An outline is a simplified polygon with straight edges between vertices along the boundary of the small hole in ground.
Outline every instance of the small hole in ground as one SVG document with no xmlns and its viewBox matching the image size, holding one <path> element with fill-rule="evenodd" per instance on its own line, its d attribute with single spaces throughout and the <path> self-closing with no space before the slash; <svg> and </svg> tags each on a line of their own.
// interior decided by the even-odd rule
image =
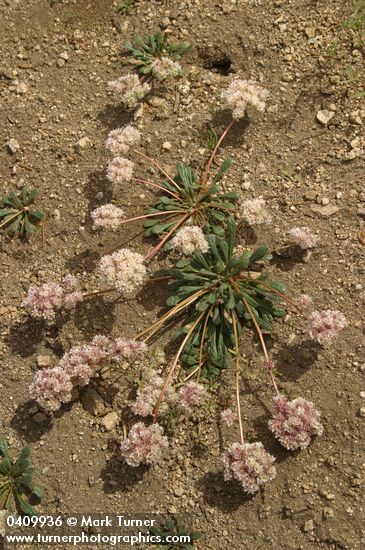
<svg viewBox="0 0 365 550">
<path fill-rule="evenodd" d="M 226 55 L 221 55 L 223 56 L 218 56 L 210 58 L 205 60 L 204 65 L 203 65 L 205 69 L 209 69 L 223 75 L 228 75 L 231 71 L 231 67 L 232 63 L 230 58 Z"/>
</svg>

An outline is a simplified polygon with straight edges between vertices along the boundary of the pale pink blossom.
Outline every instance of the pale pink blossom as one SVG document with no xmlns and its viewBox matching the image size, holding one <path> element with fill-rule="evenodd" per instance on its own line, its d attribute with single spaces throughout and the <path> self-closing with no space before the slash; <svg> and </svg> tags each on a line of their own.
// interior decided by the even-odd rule
<svg viewBox="0 0 365 550">
<path fill-rule="evenodd" d="M 304 250 L 312 248 L 316 245 L 319 237 L 313 233 L 311 229 L 307 227 L 295 227 L 288 231 L 289 240 L 293 243 L 297 245 Z"/>
<path fill-rule="evenodd" d="M 323 434 L 323 427 L 320 421 L 320 413 L 312 402 L 306 400 L 300 397 L 290 401 L 283 395 L 279 395 L 275 400 L 276 415 L 268 423 L 271 430 L 283 446 L 289 450 L 304 449 L 309 445 L 312 436 Z"/>
<path fill-rule="evenodd" d="M 152 415 L 155 406 L 158 400 L 165 381 L 163 377 L 157 374 L 157 372 L 153 369 L 147 369 L 144 374 L 137 392 L 137 397 L 135 401 L 131 406 L 132 413 L 145 417 Z M 175 390 L 172 386 L 168 386 L 159 408 L 159 415 L 163 414 L 169 410 L 169 407 L 173 406 L 177 398 Z"/>
<path fill-rule="evenodd" d="M 110 131 L 107 138 L 106 143 L 107 148 L 116 156 L 126 154 L 131 146 L 137 145 L 141 139 L 141 135 L 138 129 L 137 129 L 131 125 L 127 125 L 127 126 Z"/>
<path fill-rule="evenodd" d="M 242 211 L 242 215 L 245 221 L 250 225 L 257 225 L 271 222 L 271 216 L 268 212 L 266 208 L 266 201 L 261 198 L 257 199 L 247 200 L 241 204 Z"/>
<path fill-rule="evenodd" d="M 175 77 L 179 76 L 182 72 L 181 65 L 177 62 L 167 57 L 163 57 L 161 58 L 157 58 L 152 64 L 152 74 L 156 79 L 161 81 L 166 79 L 170 77 Z"/>
<path fill-rule="evenodd" d="M 198 383 L 193 381 L 189 381 L 178 391 L 179 402 L 178 404 L 180 409 L 185 412 L 190 413 L 194 412 L 194 409 L 204 404 L 208 397 L 208 393 L 205 387 Z"/>
<path fill-rule="evenodd" d="M 255 443 L 234 443 L 223 453 L 222 458 L 225 470 L 224 475 L 225 480 L 236 480 L 240 482 L 243 488 L 247 493 L 252 494 L 259 490 L 260 486 L 276 477 L 276 470 L 273 464 L 276 459 L 265 450 L 261 442 Z"/>
<path fill-rule="evenodd" d="M 237 414 L 229 408 L 222 411 L 221 410 L 220 416 L 223 423 L 225 424 L 229 427 L 233 425 L 237 420 Z"/>
<path fill-rule="evenodd" d="M 131 339 L 118 338 L 109 346 L 109 353 L 112 360 L 117 361 L 128 361 L 130 362 L 141 358 L 146 355 L 148 351 L 148 347 L 146 343 Z"/>
<path fill-rule="evenodd" d="M 313 299 L 307 294 L 304 293 L 300 295 L 294 300 L 294 302 L 299 309 L 303 310 L 307 309 L 312 305 L 313 301 Z"/>
<path fill-rule="evenodd" d="M 134 297 L 145 281 L 147 274 L 146 266 L 144 264 L 144 257 L 140 254 L 127 249 L 122 249 L 110 255 L 102 256 L 100 263 L 100 273 L 103 281 L 108 285 L 114 286 L 124 297 Z"/>
<path fill-rule="evenodd" d="M 69 375 L 63 368 L 59 367 L 48 369 L 43 369 L 37 372 L 36 377 L 30 388 L 31 397 L 36 400 L 43 409 L 50 412 L 59 409 L 62 403 L 69 402 L 72 398 L 71 394 L 73 387 L 73 385 Z"/>
<path fill-rule="evenodd" d="M 131 108 L 135 107 L 142 98 L 149 92 L 151 88 L 148 83 L 142 83 L 139 78 L 136 74 L 128 74 L 108 83 L 110 87 L 115 89 L 121 96 L 121 100 L 127 107 Z"/>
<path fill-rule="evenodd" d="M 250 105 L 260 111 L 265 111 L 266 102 L 269 92 L 263 88 L 256 82 L 252 80 L 246 80 L 236 79 L 229 85 L 228 89 L 222 93 L 222 97 L 232 110 L 233 118 L 238 119 L 245 117 L 247 105 Z"/>
<path fill-rule="evenodd" d="M 129 432 L 127 439 L 121 444 L 121 449 L 122 455 L 130 466 L 136 467 L 142 464 L 153 464 L 160 460 L 163 450 L 169 446 L 167 437 L 163 435 L 163 428 L 157 423 L 147 426 L 141 422 L 139 422 L 133 426 Z"/>
<path fill-rule="evenodd" d="M 107 170 L 107 177 L 112 183 L 119 184 L 130 181 L 133 175 L 134 163 L 131 161 L 123 157 L 117 156 L 109 163 Z"/>
<path fill-rule="evenodd" d="M 50 282 L 42 285 L 31 285 L 28 291 L 27 297 L 23 300 L 21 305 L 26 308 L 33 317 L 48 320 L 53 320 L 57 311 L 63 306 L 64 292 L 61 286 L 55 283 Z"/>
<path fill-rule="evenodd" d="M 327 344 L 343 330 L 347 325 L 347 321 L 344 315 L 340 311 L 327 309 L 328 310 L 315 311 L 309 316 L 310 334 L 312 338 L 322 344 Z"/>
<path fill-rule="evenodd" d="M 171 239 L 171 243 L 172 247 L 177 249 L 186 255 L 190 255 L 196 253 L 205 253 L 209 250 L 209 246 L 204 234 L 202 230 L 199 226 L 189 225 L 179 230 L 175 236 Z"/>
<path fill-rule="evenodd" d="M 93 221 L 93 227 L 97 229 L 100 228 L 115 230 L 121 225 L 124 215 L 124 211 L 120 208 L 112 204 L 106 204 L 101 206 L 94 210 L 91 214 Z"/>
</svg>

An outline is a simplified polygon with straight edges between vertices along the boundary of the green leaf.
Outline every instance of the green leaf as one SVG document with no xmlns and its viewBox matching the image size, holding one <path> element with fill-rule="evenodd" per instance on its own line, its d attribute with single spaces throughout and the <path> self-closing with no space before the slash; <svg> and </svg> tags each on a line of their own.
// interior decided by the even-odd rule
<svg viewBox="0 0 365 550">
<path fill-rule="evenodd" d="M 6 229 L 7 232 L 15 234 L 19 228 L 20 222 L 21 222 L 21 218 L 19 217 L 15 219 L 14 222 L 9 225 Z"/>
<path fill-rule="evenodd" d="M 268 253 L 268 247 L 265 245 L 262 246 L 258 248 L 251 254 L 249 263 L 251 264 L 265 257 Z"/>
<path fill-rule="evenodd" d="M 17 492 L 16 497 L 16 498 L 22 511 L 26 513 L 27 515 L 32 516 L 37 516 L 38 514 L 37 510 L 31 506 L 23 495 L 18 494 Z"/>
<path fill-rule="evenodd" d="M 233 159 L 229 158 L 225 159 L 220 168 L 218 172 L 214 178 L 213 177 L 213 182 L 215 183 L 221 180 L 224 174 L 231 166 L 234 162 Z"/>
<path fill-rule="evenodd" d="M 9 457 L 9 451 L 7 443 L 5 438 L 1 438 L 0 441 L 0 453 L 5 457 Z"/>
</svg>

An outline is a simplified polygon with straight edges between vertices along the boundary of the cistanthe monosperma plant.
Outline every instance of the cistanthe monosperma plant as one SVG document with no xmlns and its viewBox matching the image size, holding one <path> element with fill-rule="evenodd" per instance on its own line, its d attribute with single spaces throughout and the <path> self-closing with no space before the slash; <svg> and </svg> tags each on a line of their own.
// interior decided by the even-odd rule
<svg viewBox="0 0 365 550">
<path fill-rule="evenodd" d="M 190 52 L 193 48 L 191 44 L 187 42 L 183 42 L 176 44 L 169 44 L 168 39 L 168 35 L 164 32 L 157 32 L 144 38 L 137 37 L 131 42 L 125 44 L 126 49 L 131 55 L 129 62 L 136 68 L 136 72 L 122 76 L 116 80 L 109 82 L 109 86 L 115 90 L 120 97 L 122 103 L 128 108 L 135 108 L 145 95 L 149 93 L 158 82 L 179 77 L 183 72 L 181 64 L 179 62 L 184 55 Z"/>
<path fill-rule="evenodd" d="M 247 493 L 255 493 L 264 482 L 275 477 L 274 457 L 266 452 L 261 442 L 250 443 L 245 441 L 240 402 L 241 358 L 241 336 L 244 330 L 253 330 L 257 335 L 263 351 L 263 369 L 268 375 L 274 399 L 275 414 L 269 422 L 270 429 L 283 446 L 291 450 L 304 449 L 309 445 L 311 437 L 322 433 L 320 414 L 313 403 L 301 397 L 290 400 L 279 390 L 274 365 L 268 354 L 264 336 L 272 331 L 274 318 L 283 316 L 286 307 L 298 308 L 308 306 L 310 299 L 302 296 L 296 302 L 288 298 L 282 285 L 270 279 L 263 267 L 271 259 L 266 246 L 238 255 L 234 254 L 236 225 L 233 218 L 228 218 L 226 239 L 207 234 L 208 251 L 181 260 L 172 269 L 156 273 L 157 278 L 167 278 L 170 295 L 167 301 L 168 311 L 159 319 L 132 339 L 117 338 L 114 342 L 103 336 L 96 336 L 90 344 L 70 349 L 56 367 L 39 371 L 31 388 L 31 394 L 46 411 L 53 411 L 72 399 L 73 387 L 87 385 L 92 378 L 97 378 L 105 365 L 128 363 L 132 365 L 144 357 L 142 372 L 136 399 L 130 408 L 137 416 L 151 419 L 151 423 L 138 422 L 132 426 L 127 437 L 121 444 L 122 453 L 128 465 L 152 464 L 159 460 L 162 452 L 169 444 L 162 425 L 167 423 L 168 411 L 179 411 L 189 417 L 203 409 L 209 395 L 209 380 L 219 375 L 222 369 L 233 367 L 236 384 L 236 414 L 230 409 L 222 412 L 222 421 L 231 424 L 237 421 L 241 440 L 229 446 L 222 456 L 226 479 L 239 480 Z M 165 374 L 151 367 L 148 357 L 148 342 L 168 324 L 181 322 L 181 327 L 172 337 L 181 341 L 176 354 Z M 312 337 L 321 343 L 331 340 L 347 323 L 340 311 L 313 312 L 310 319 Z"/>
<path fill-rule="evenodd" d="M 226 448 L 222 456 L 225 480 L 238 480 L 247 493 L 255 493 L 262 484 L 275 477 L 274 457 L 265 450 L 261 442 L 246 442 L 242 423 L 240 385 L 242 381 L 242 334 L 249 330 L 258 338 L 263 354 L 263 370 L 267 375 L 273 395 L 273 416 L 268 422 L 270 430 L 283 446 L 290 450 L 305 449 L 313 437 L 323 432 L 320 413 L 312 402 L 300 397 L 289 400 L 280 389 L 275 366 L 268 352 L 264 336 L 272 333 L 274 319 L 283 317 L 286 310 L 291 308 L 302 313 L 311 306 L 311 298 L 304 294 L 294 299 L 289 298 L 282 284 L 271 279 L 265 269 L 271 257 L 266 246 L 241 251 L 236 239 L 236 222 L 233 216 L 240 212 L 248 223 L 261 223 L 269 218 L 263 199 L 254 199 L 239 203 L 239 194 L 223 193 L 217 182 L 231 163 L 229 159 L 223 162 L 216 176 L 211 176 L 211 168 L 224 138 L 234 122 L 234 117 L 219 139 L 201 175 L 197 175 L 188 167 L 180 163 L 175 177 L 168 176 L 158 163 L 141 152 L 137 153 L 154 165 L 166 178 L 159 184 L 133 177 L 133 161 L 117 156 L 108 169 L 108 177 L 116 184 L 128 181 L 150 185 L 162 193 L 146 215 L 124 220 L 124 212 L 112 204 L 97 209 L 92 216 L 96 227 L 116 228 L 135 219 L 147 220 L 146 231 L 160 238 L 157 245 L 144 256 L 128 249 L 122 249 L 102 258 L 100 270 L 105 282 L 125 297 L 133 297 L 143 284 L 149 281 L 168 283 L 167 310 L 158 320 L 131 339 L 120 337 L 112 341 L 104 336 L 96 336 L 89 344 L 72 348 L 55 367 L 39 371 L 31 387 L 31 394 L 45 411 L 53 412 L 73 398 L 73 388 L 86 386 L 93 379 L 97 380 L 105 367 L 119 369 L 121 363 L 128 364 L 131 372 L 140 367 L 136 398 L 129 406 L 138 419 L 120 445 L 122 454 L 130 466 L 155 463 L 169 444 L 165 431 L 169 419 L 180 413 L 186 416 L 203 415 L 208 401 L 212 399 L 210 383 L 220 375 L 223 369 L 231 369 L 235 382 L 236 408 L 222 410 L 221 421 L 228 425 L 237 424 L 240 439 Z M 60 284 L 57 291 L 47 288 L 48 292 L 28 294 L 25 304 L 32 313 L 51 319 L 53 310 L 62 307 L 62 301 L 78 301 L 81 297 L 73 279 Z M 347 325 L 342 312 L 329 310 L 313 311 L 309 317 L 309 335 L 320 344 L 325 345 Z M 247 104 L 251 103 L 262 110 L 267 93 L 251 81 L 234 81 L 224 96 L 238 118 L 242 116 Z M 152 364 L 150 342 L 167 328 L 177 328 L 171 332 L 172 342 L 178 342 L 178 350 L 168 367 L 161 358 Z M 158 271 L 149 279 L 145 264 L 165 246 L 178 248 L 186 256 L 169 269 Z M 126 127 L 109 136 L 108 145 L 113 153 L 125 153 L 140 141 L 140 134 L 132 127 Z M 316 245 L 316 238 L 307 227 L 291 229 L 288 235 L 289 241 L 305 250 Z M 172 221 L 164 216 L 177 215 Z"/>
<path fill-rule="evenodd" d="M 220 236 L 224 236 L 224 225 L 227 215 L 240 213 L 250 225 L 268 222 L 270 218 L 263 198 L 248 200 L 237 206 L 239 192 L 223 192 L 220 187 L 220 181 L 233 162 L 230 158 L 225 159 L 216 173 L 212 175 L 212 168 L 224 140 L 236 121 L 245 116 L 247 108 L 250 104 L 260 111 L 264 110 L 268 92 L 253 81 L 235 80 L 222 95 L 223 99 L 232 110 L 232 118 L 218 140 L 203 170 L 198 173 L 182 162 L 177 163 L 175 176 L 169 175 L 158 162 L 139 150 L 131 148 L 139 144 L 141 137 L 139 131 L 131 125 L 111 131 L 105 144 L 114 156 L 108 166 L 107 175 L 117 193 L 121 185 L 131 182 L 157 189 L 162 192 L 155 203 L 150 207 L 145 215 L 123 220 L 124 212 L 113 204 L 102 206 L 93 212 L 94 227 L 114 230 L 123 224 L 143 219 L 146 236 L 156 235 L 161 239 L 157 246 L 146 256 L 145 260 L 151 259 L 167 242 L 169 247 L 179 247 L 183 253 L 192 253 L 191 243 L 197 241 L 196 249 L 203 252 L 206 245 L 201 233 L 212 233 Z M 124 157 L 128 153 L 132 153 L 140 159 L 146 161 L 159 171 L 164 178 L 157 183 L 134 175 L 136 163 L 129 158 Z M 183 232 L 178 236 L 178 231 Z"/>
</svg>

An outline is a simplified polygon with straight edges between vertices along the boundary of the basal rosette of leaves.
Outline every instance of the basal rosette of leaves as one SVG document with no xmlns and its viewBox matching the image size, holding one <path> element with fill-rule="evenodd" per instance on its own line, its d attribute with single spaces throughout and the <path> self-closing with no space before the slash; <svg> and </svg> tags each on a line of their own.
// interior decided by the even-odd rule
<svg viewBox="0 0 365 550">
<path fill-rule="evenodd" d="M 286 312 L 282 305 L 286 299 L 282 283 L 270 280 L 268 274 L 262 270 L 263 264 L 271 259 L 267 246 L 262 246 L 253 251 L 248 251 L 240 255 L 235 255 L 234 250 L 236 235 L 236 223 L 231 216 L 227 221 L 227 238 L 221 238 L 211 234 L 207 236 L 209 251 L 204 254 L 196 254 L 180 261 L 171 269 L 158 271 L 155 276 L 169 278 L 168 288 L 170 295 L 166 301 L 170 309 L 162 319 L 167 320 L 184 313 L 185 317 L 183 325 L 175 335 L 176 339 L 188 335 L 181 354 L 183 365 L 192 373 L 199 371 L 203 377 L 213 378 L 223 369 L 228 367 L 230 357 L 235 347 L 235 337 L 233 329 L 233 315 L 237 321 L 237 332 L 239 337 L 244 327 L 260 329 L 261 333 L 271 334 L 274 318 L 282 317 Z"/>
<path fill-rule="evenodd" d="M 173 229 L 177 224 L 190 223 L 201 227 L 206 234 L 211 233 L 223 237 L 225 233 L 224 224 L 228 214 L 235 212 L 235 204 L 239 197 L 239 192 L 221 192 L 219 182 L 223 175 L 233 163 L 232 159 L 226 159 L 218 172 L 214 177 L 210 185 L 202 183 L 197 173 L 190 167 L 181 162 L 177 164 L 176 169 L 177 173 L 173 179 L 175 187 L 171 181 L 164 180 L 161 185 L 169 194 L 159 196 L 154 205 L 147 210 L 147 215 L 154 214 L 154 217 L 144 222 L 146 237 L 154 235 L 161 237 Z M 164 212 L 175 211 L 167 220 Z M 161 211 L 161 218 L 157 215 Z M 167 249 L 172 246 L 167 245 Z"/>
<path fill-rule="evenodd" d="M 20 511 L 27 515 L 32 516 L 37 515 L 37 510 L 28 502 L 28 498 L 32 493 L 41 499 L 43 495 L 43 491 L 33 480 L 34 469 L 29 462 L 30 448 L 23 448 L 18 459 L 13 463 L 10 457 L 8 447 L 5 439 L 1 437 L 0 442 L 0 510 L 7 510 L 11 512 Z"/>
<path fill-rule="evenodd" d="M 159 58 L 166 57 L 170 57 L 175 61 L 179 61 L 183 56 L 192 51 L 193 47 L 189 42 L 183 42 L 176 44 L 168 44 L 168 35 L 164 32 L 157 32 L 144 37 L 146 38 L 137 37 L 132 41 L 126 43 L 124 48 L 132 54 L 129 61 L 134 65 L 142 75 L 150 75 L 153 69 L 152 66 L 154 61 Z"/>
<path fill-rule="evenodd" d="M 3 196 L 2 200 L 3 208 L 0 209 L 0 228 L 4 228 L 7 233 L 11 235 L 18 233 L 20 237 L 25 237 L 31 234 L 35 229 L 36 224 L 40 222 L 44 218 L 45 214 L 39 210 L 33 210 L 32 206 L 37 196 L 38 192 L 37 188 L 32 188 L 25 186 L 18 195 L 13 191 L 8 194 Z"/>
</svg>

